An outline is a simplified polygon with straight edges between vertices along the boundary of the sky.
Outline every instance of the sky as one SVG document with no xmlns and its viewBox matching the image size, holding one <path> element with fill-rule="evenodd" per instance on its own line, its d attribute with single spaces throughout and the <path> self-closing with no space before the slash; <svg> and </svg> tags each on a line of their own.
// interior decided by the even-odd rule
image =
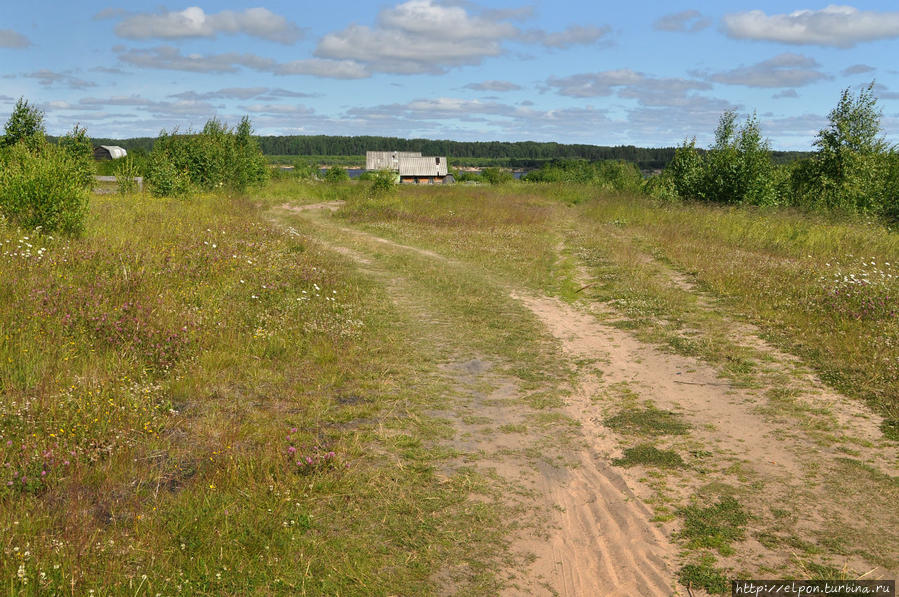
<svg viewBox="0 0 899 597">
<path fill-rule="evenodd" d="M 873 83 L 887 140 L 899 143 L 899 3 L 889 0 L 835 4 L 757 0 L 750 3 L 678 0 L 629 2 L 514 0 L 417 0 L 378 2 L 317 2 L 260 0 L 263 4 L 188 1 L 181 5 L 133 0 L 127 3 L 0 0 L 0 121 L 5 121 L 20 96 L 44 111 L 48 133 L 61 134 L 78 122 L 94 137 L 156 136 L 162 129 L 199 129 L 213 116 L 232 124 L 248 114 L 258 135 L 376 135 L 469 141 L 549 141 L 603 145 L 674 146 L 694 136 L 700 146 L 708 146 L 721 113 L 733 109 L 744 119 L 754 112 L 773 149 L 808 150 L 845 88 L 856 90 Z"/>
</svg>

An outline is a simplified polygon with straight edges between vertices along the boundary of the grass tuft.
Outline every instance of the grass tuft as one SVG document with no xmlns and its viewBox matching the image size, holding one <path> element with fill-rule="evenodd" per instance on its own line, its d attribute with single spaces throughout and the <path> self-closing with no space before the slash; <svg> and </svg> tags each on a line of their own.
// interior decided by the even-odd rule
<svg viewBox="0 0 899 597">
<path fill-rule="evenodd" d="M 662 468 L 682 468 L 686 466 L 680 455 L 673 451 L 669 450 L 661 450 L 649 444 L 640 444 L 634 447 L 625 449 L 623 457 L 612 461 L 612 464 L 617 466 L 628 467 L 641 465 Z"/>
<path fill-rule="evenodd" d="M 623 410 L 617 414 L 604 420 L 604 424 L 608 427 L 622 433 L 637 435 L 683 435 L 689 432 L 690 426 L 681 419 L 676 413 L 662 410 L 650 406 L 644 409 Z"/>
<path fill-rule="evenodd" d="M 677 511 L 682 518 L 685 526 L 677 535 L 684 540 L 690 548 L 706 548 L 715 549 L 724 556 L 734 553 L 731 544 L 744 538 L 744 529 L 750 517 L 735 498 L 727 496 L 722 498 L 716 503 L 706 507 L 691 505 Z"/>
</svg>

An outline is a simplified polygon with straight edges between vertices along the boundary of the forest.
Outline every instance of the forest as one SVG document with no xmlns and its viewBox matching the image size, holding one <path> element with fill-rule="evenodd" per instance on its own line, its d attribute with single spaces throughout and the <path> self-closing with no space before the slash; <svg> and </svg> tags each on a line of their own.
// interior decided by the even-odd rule
<svg viewBox="0 0 899 597">
<path fill-rule="evenodd" d="M 371 136 L 290 135 L 286 136 L 257 136 L 257 142 L 266 156 L 316 156 L 325 160 L 329 156 L 359 156 L 360 161 L 367 150 L 419 151 L 424 155 L 448 156 L 455 165 L 481 165 L 476 162 L 468 163 L 468 159 L 490 159 L 490 165 L 517 168 L 535 168 L 556 159 L 621 160 L 633 163 L 642 170 L 662 169 L 672 160 L 676 147 L 647 148 L 630 145 L 610 146 L 527 141 L 515 142 L 488 141 L 474 142 Z M 156 139 L 149 136 L 125 139 L 93 138 L 96 145 L 118 145 L 130 151 L 139 150 L 151 152 Z M 787 163 L 806 156 L 805 152 L 771 151 L 774 163 Z"/>
</svg>

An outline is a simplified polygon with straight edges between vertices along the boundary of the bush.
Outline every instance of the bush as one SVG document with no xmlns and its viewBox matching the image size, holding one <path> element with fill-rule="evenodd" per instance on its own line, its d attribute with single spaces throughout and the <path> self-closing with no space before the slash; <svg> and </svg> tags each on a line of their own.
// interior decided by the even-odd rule
<svg viewBox="0 0 899 597">
<path fill-rule="evenodd" d="M 793 199 L 798 204 L 810 207 L 821 207 L 854 213 L 867 213 L 895 218 L 899 209 L 899 183 L 896 178 L 899 173 L 896 150 L 880 136 L 880 112 L 877 107 L 872 84 L 854 96 L 849 89 L 843 91 L 837 106 L 829 113 L 829 125 L 819 132 L 814 142 L 818 150 L 815 156 L 804 161 L 793 170 L 791 180 Z"/>
<path fill-rule="evenodd" d="M 71 131 L 59 139 L 58 145 L 70 156 L 76 167 L 77 171 L 76 177 L 81 185 L 89 189 L 93 187 L 94 181 L 93 175 L 94 173 L 93 144 L 91 140 L 87 135 L 85 129 L 76 124 Z"/>
<path fill-rule="evenodd" d="M 671 178 L 677 196 L 719 203 L 735 203 L 757 205 L 771 205 L 781 201 L 777 176 L 771 158 L 768 141 L 762 138 L 756 115 L 749 116 L 741 128 L 736 125 L 736 113 L 729 111 L 722 114 L 715 132 L 715 143 L 702 157 L 695 147 L 695 140 L 686 141 L 677 149 L 674 157 L 665 170 L 664 175 Z"/>
<path fill-rule="evenodd" d="M 299 158 L 294 161 L 294 175 L 301 180 L 317 180 L 321 174 L 317 164 L 308 160 L 301 158 Z"/>
<path fill-rule="evenodd" d="M 644 194 L 656 199 L 663 201 L 673 201 L 679 198 L 674 182 L 674 178 L 669 174 L 663 173 L 658 175 L 652 176 L 645 181 L 642 191 Z"/>
<path fill-rule="evenodd" d="M 340 166 L 333 166 L 328 168 L 324 178 L 326 182 L 333 183 L 337 183 L 344 182 L 349 180 L 349 176 L 346 170 Z"/>
<path fill-rule="evenodd" d="M 60 231 L 71 234 L 79 234 L 83 229 L 88 202 L 88 192 L 81 178 L 81 166 L 64 148 L 49 144 L 33 150 L 27 143 L 18 143 L 3 150 L 0 159 L 0 208 L 10 219 L 27 228 L 40 228 L 47 232 Z"/>
<path fill-rule="evenodd" d="M 43 121 L 44 113 L 37 108 L 31 105 L 27 101 L 20 97 L 16 104 L 12 113 L 5 126 L 4 134 L 0 142 L 0 147 L 10 147 L 20 142 L 25 142 L 33 149 L 37 149 L 45 143 L 45 130 Z"/>
<path fill-rule="evenodd" d="M 685 140 L 681 146 L 676 150 L 673 158 L 663 172 L 662 177 L 669 178 L 676 194 L 682 198 L 697 199 L 702 196 L 704 175 L 702 158 L 695 147 L 695 138 L 690 141 Z"/>
<path fill-rule="evenodd" d="M 618 160 L 609 160 L 594 162 L 583 160 L 555 160 L 545 165 L 540 169 L 529 172 L 524 178 L 528 182 L 571 183 L 596 185 L 607 191 L 638 192 L 642 189 L 644 183 L 642 175 L 634 163 Z"/>
<path fill-rule="evenodd" d="M 386 195 L 393 193 L 396 187 L 398 175 L 390 171 L 379 171 L 375 172 L 366 172 L 371 180 L 371 184 L 369 188 L 369 196 L 376 197 Z"/>
<path fill-rule="evenodd" d="M 482 170 L 480 176 L 481 180 L 489 184 L 494 185 L 504 184 L 514 180 L 512 173 L 507 170 L 494 167 L 489 167 Z"/>
<path fill-rule="evenodd" d="M 244 117 L 236 130 L 229 129 L 225 124 L 215 119 L 209 120 L 200 133 L 178 134 L 177 129 L 170 134 L 163 130 L 154 145 L 147 170 L 148 183 L 153 194 L 159 196 L 182 196 L 195 189 L 209 191 L 225 188 L 242 193 L 250 186 L 264 183 L 268 173 L 264 158 L 256 140 L 252 135 L 252 129 L 248 118 Z"/>
<path fill-rule="evenodd" d="M 133 158 L 129 155 L 116 161 L 115 174 L 118 192 L 121 195 L 132 193 L 137 190 L 137 182 L 133 179 L 138 176 L 138 170 Z"/>
</svg>

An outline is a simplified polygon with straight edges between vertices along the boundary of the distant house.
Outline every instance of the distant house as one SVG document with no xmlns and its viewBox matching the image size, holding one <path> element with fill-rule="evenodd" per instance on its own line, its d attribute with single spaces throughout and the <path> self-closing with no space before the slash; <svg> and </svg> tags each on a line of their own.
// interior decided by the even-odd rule
<svg viewBox="0 0 899 597">
<path fill-rule="evenodd" d="M 94 149 L 93 154 L 93 159 L 102 161 L 118 159 L 126 156 L 127 152 L 124 148 L 117 146 L 108 146 L 102 145 Z"/>
<path fill-rule="evenodd" d="M 445 157 L 423 157 L 420 152 L 372 151 L 367 151 L 366 156 L 366 170 L 387 170 L 397 173 L 401 183 L 412 184 L 444 184 L 454 182 L 454 177 L 448 174 L 448 165 Z"/>
<path fill-rule="evenodd" d="M 421 157 L 421 152 L 377 151 L 366 151 L 366 170 L 373 171 L 384 170 L 398 172 L 399 166 L 399 159 L 407 157 Z"/>
<path fill-rule="evenodd" d="M 399 174 L 401 183 L 414 184 L 442 184 L 448 182 L 453 182 L 453 180 L 446 180 L 448 177 L 448 170 L 446 158 L 440 157 L 404 157 L 399 159 Z"/>
</svg>

